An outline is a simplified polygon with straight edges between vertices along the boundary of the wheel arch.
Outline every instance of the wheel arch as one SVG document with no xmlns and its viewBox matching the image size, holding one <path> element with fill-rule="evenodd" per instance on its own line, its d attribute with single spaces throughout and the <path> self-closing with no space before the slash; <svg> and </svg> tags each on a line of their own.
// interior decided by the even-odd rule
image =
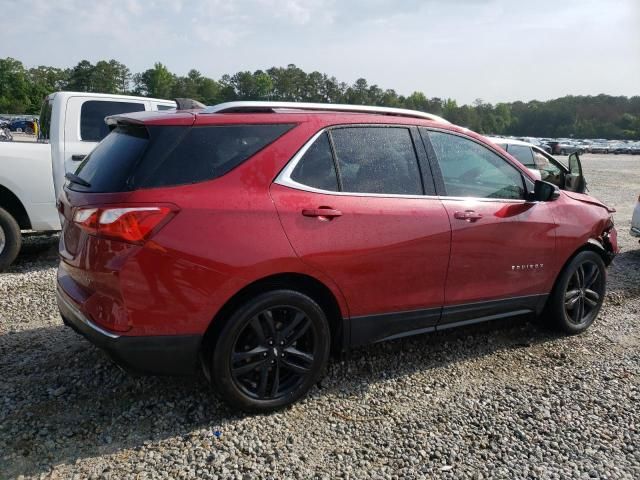
<svg viewBox="0 0 640 480">
<path fill-rule="evenodd" d="M 31 229 L 31 223 L 26 209 L 20 200 L 13 192 L 3 185 L 0 185 L 0 208 L 2 208 L 12 215 L 22 230 Z"/>
<path fill-rule="evenodd" d="M 205 372 L 208 376 L 209 362 L 205 360 L 210 358 L 213 344 L 231 314 L 243 303 L 255 296 L 265 292 L 281 289 L 293 290 L 307 295 L 317 302 L 326 314 L 331 334 L 331 349 L 333 353 L 338 353 L 345 349 L 348 344 L 348 335 L 349 331 L 345 323 L 340 307 L 340 303 L 330 288 L 319 280 L 307 274 L 289 272 L 271 275 L 257 280 L 245 286 L 230 298 L 215 315 L 209 325 L 203 337 L 201 353 Z"/>
<path fill-rule="evenodd" d="M 560 277 L 572 260 L 579 254 L 584 251 L 591 251 L 597 253 L 602 259 L 607 267 L 611 262 L 611 257 L 609 253 L 601 242 L 595 239 L 588 239 L 588 241 L 575 250 L 567 259 L 559 270 L 553 283 L 552 293 L 555 291 L 556 285 Z"/>
</svg>

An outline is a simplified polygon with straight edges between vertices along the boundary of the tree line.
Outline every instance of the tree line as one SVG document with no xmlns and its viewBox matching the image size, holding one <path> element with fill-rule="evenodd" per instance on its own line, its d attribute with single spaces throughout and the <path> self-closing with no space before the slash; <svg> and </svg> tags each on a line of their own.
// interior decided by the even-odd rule
<svg viewBox="0 0 640 480">
<path fill-rule="evenodd" d="M 629 97 L 604 95 L 590 96 L 567 96 L 551 100 L 491 104 L 478 99 L 471 105 L 459 105 L 454 99 L 430 98 L 418 90 L 405 97 L 392 89 L 384 89 L 361 78 L 350 84 L 338 81 L 335 77 L 316 71 L 308 73 L 292 64 L 253 72 L 245 71 L 224 75 L 218 80 L 206 77 L 193 68 L 184 76 L 173 74 L 161 62 L 141 73 L 132 73 L 127 66 L 115 60 L 101 60 L 94 64 L 84 59 L 75 66 L 67 69 L 45 66 L 27 68 L 18 60 L 9 57 L 0 60 L 0 113 L 34 114 L 39 112 L 42 100 L 48 94 L 59 90 L 138 95 L 169 99 L 181 97 L 196 99 L 208 105 L 235 100 L 271 100 L 375 105 L 413 109 L 440 115 L 452 122 L 482 133 L 523 136 L 625 139 L 640 139 L 640 96 Z"/>
</svg>

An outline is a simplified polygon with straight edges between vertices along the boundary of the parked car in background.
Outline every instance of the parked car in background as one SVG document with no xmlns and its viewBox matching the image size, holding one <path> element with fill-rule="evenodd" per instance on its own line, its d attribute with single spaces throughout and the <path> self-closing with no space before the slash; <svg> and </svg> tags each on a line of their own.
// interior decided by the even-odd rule
<svg viewBox="0 0 640 480">
<path fill-rule="evenodd" d="M 586 190 L 586 181 L 582 178 L 582 168 L 578 156 L 575 152 L 571 158 L 575 157 L 576 167 L 576 171 L 572 173 L 570 169 L 552 156 L 540 147 L 526 142 L 513 139 L 493 137 L 486 137 L 492 142 L 505 150 L 528 168 L 538 173 L 541 179 L 549 182 L 564 190 L 570 190 L 582 193 Z"/>
<path fill-rule="evenodd" d="M 49 95 L 44 101 L 40 116 L 40 127 L 38 142 L 0 142 L 0 238 L 4 239 L 0 244 L 0 272 L 10 265 L 18 254 L 21 244 L 21 230 L 48 231 L 60 230 L 60 221 L 55 204 L 56 196 L 61 190 L 66 172 L 73 172 L 85 157 L 109 132 L 104 120 L 107 115 L 135 111 L 151 111 L 163 108 L 175 108 L 175 102 L 149 98 L 88 93 L 60 92 Z M 13 126 L 26 125 L 13 122 Z"/>
<path fill-rule="evenodd" d="M 574 335 L 592 325 L 605 298 L 606 266 L 618 250 L 610 208 L 588 195 L 563 190 L 535 178 L 528 169 L 483 137 L 423 112 L 373 107 L 271 102 L 233 102 L 197 110 L 122 114 L 107 119 L 113 130 L 83 161 L 62 190 L 59 209 L 64 219 L 57 282 L 58 303 L 64 322 L 101 347 L 126 368 L 149 373 L 194 373 L 201 367 L 224 400 L 234 408 L 264 412 L 288 405 L 304 395 L 323 375 L 330 352 L 379 341 L 528 313 L 545 315 L 556 327 Z"/>
<path fill-rule="evenodd" d="M 33 120 L 29 119 L 23 119 L 19 120 L 13 121 L 9 124 L 9 130 L 13 132 L 20 133 L 25 132 L 23 133 L 28 133 L 32 134 L 34 132 L 33 125 Z"/>
<path fill-rule="evenodd" d="M 631 228 L 630 231 L 631 235 L 636 237 L 640 237 L 640 195 L 632 216 Z"/>
<path fill-rule="evenodd" d="M 600 143 L 596 143 L 592 144 L 590 149 L 590 153 L 599 154 L 606 154 L 610 153 L 611 148 L 608 144 Z"/>
</svg>

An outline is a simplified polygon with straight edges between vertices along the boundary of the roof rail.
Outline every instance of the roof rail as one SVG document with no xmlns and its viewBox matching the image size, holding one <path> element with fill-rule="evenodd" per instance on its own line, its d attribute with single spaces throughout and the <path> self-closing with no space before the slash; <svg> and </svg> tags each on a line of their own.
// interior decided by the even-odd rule
<svg viewBox="0 0 640 480">
<path fill-rule="evenodd" d="M 439 116 L 419 111 L 396 108 L 359 105 L 335 104 L 295 102 L 247 101 L 234 101 L 206 107 L 201 113 L 208 114 L 218 113 L 267 112 L 273 112 L 277 109 L 294 110 L 307 110 L 333 112 L 363 113 L 374 114 L 388 115 L 418 118 L 445 123 L 451 123 Z"/>
</svg>

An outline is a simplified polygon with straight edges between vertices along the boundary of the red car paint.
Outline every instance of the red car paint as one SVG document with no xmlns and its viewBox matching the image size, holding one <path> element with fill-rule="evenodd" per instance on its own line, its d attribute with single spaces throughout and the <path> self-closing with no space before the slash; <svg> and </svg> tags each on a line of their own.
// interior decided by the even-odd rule
<svg viewBox="0 0 640 480">
<path fill-rule="evenodd" d="M 295 274 L 313 279 L 329 289 L 345 322 L 358 317 L 445 307 L 549 293 L 562 266 L 579 249 L 591 242 L 603 243 L 603 235 L 612 228 L 609 211 L 589 197 L 586 203 L 564 192 L 552 203 L 461 200 L 437 196 L 410 198 L 332 195 L 304 191 L 273 183 L 275 178 L 302 146 L 319 130 L 333 125 L 378 124 L 421 126 L 459 133 L 484 145 L 517 167 L 523 176 L 533 181 L 531 173 L 515 159 L 472 132 L 454 126 L 420 119 L 368 114 L 330 113 L 265 113 L 203 114 L 195 112 L 145 112 L 123 116 L 121 120 L 148 125 L 198 126 L 219 125 L 296 124 L 290 131 L 220 178 L 194 184 L 114 193 L 82 193 L 66 187 L 60 198 L 60 210 L 65 218 L 60 248 L 59 289 L 70 303 L 103 330 L 127 337 L 202 335 L 215 323 L 216 315 L 238 292 L 257 281 L 277 274 Z M 77 208 L 122 206 L 171 205 L 175 212 L 171 218 L 140 245 L 92 235 L 71 221 Z M 301 211 L 330 207 L 343 215 L 335 218 L 303 215 Z M 617 251 L 614 235 L 609 235 L 612 253 Z M 467 211 L 479 218 L 463 218 Z"/>
</svg>

